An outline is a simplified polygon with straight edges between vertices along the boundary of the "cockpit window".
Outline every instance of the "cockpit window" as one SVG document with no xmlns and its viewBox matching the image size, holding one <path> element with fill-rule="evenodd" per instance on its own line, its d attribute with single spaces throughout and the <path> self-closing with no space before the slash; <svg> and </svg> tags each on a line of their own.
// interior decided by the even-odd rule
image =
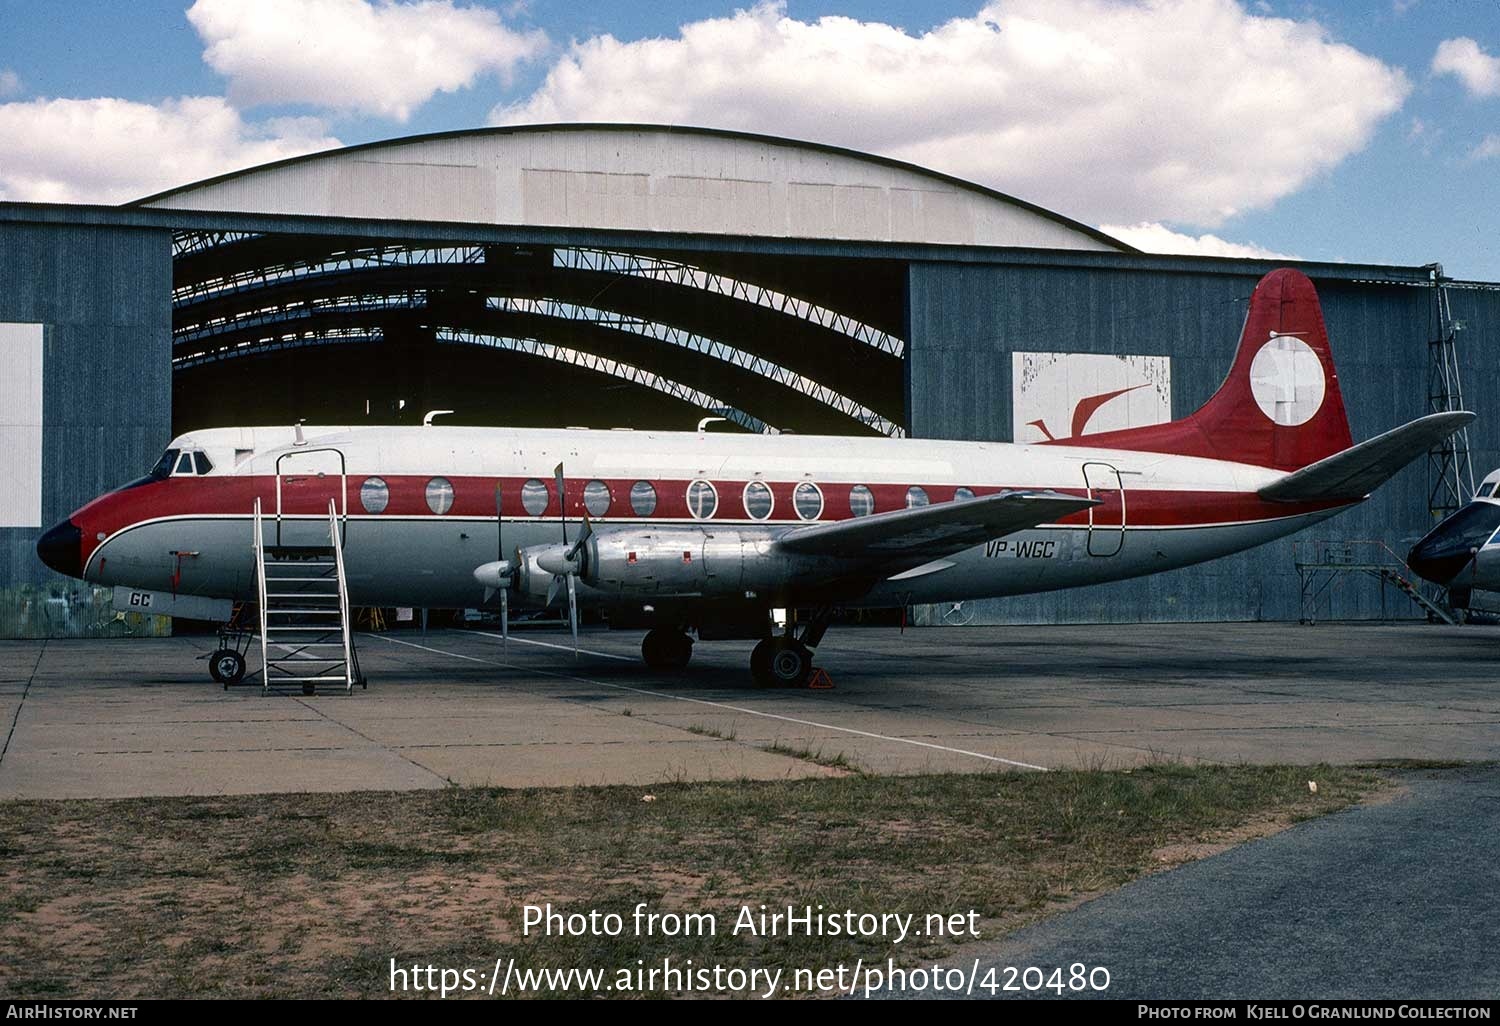
<svg viewBox="0 0 1500 1026">
<path fill-rule="evenodd" d="M 168 448 L 149 473 L 148 478 L 165 478 L 171 474 L 180 454 L 180 450 Z"/>
<path fill-rule="evenodd" d="M 1481 498 L 1488 498 L 1495 492 L 1496 482 L 1485 482 L 1479 489 L 1476 497 Z"/>
<path fill-rule="evenodd" d="M 206 475 L 214 468 L 212 462 L 203 451 L 168 448 L 144 480 L 161 479 L 171 476 Z"/>
</svg>

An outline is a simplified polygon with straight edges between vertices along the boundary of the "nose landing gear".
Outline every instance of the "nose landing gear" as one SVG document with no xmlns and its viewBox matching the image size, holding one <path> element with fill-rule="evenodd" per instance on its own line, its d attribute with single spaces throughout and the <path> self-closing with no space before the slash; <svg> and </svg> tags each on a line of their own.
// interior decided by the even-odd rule
<svg viewBox="0 0 1500 1026">
<path fill-rule="evenodd" d="M 241 653 L 233 649 L 221 648 L 209 656 L 208 663 L 211 677 L 225 688 L 239 684 L 243 680 L 246 669 L 246 661 Z"/>
</svg>

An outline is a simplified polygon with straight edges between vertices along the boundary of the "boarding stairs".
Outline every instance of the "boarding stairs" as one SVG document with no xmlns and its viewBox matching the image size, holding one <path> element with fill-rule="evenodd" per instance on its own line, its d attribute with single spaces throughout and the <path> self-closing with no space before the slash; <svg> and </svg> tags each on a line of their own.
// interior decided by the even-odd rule
<svg viewBox="0 0 1500 1026">
<path fill-rule="evenodd" d="M 1429 620 L 1452 625 L 1458 623 L 1452 612 L 1424 594 L 1410 578 L 1407 566 L 1382 540 L 1351 540 L 1335 541 L 1313 540 L 1294 542 L 1294 559 L 1301 583 L 1302 600 L 1301 623 L 1314 624 L 1316 608 L 1333 595 L 1349 575 L 1360 575 L 1374 578 L 1392 586 L 1424 612 Z M 1382 587 L 1382 615 L 1386 612 Z"/>
<path fill-rule="evenodd" d="M 328 503 L 328 543 L 281 545 L 279 530 L 274 544 L 267 541 L 260 500 L 256 500 L 254 511 L 254 542 L 259 605 L 263 690 L 299 683 L 304 695 L 314 695 L 319 685 L 351 692 L 356 684 L 365 687 L 353 641 L 339 518 L 334 501 Z"/>
</svg>

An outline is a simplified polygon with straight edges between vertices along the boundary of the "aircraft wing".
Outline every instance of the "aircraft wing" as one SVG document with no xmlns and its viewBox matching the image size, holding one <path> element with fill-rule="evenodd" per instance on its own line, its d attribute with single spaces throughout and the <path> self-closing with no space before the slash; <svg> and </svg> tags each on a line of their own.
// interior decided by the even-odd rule
<svg viewBox="0 0 1500 1026">
<path fill-rule="evenodd" d="M 1257 494 L 1268 501 L 1283 502 L 1330 499 L 1356 499 L 1364 497 L 1426 451 L 1475 419 L 1474 413 L 1458 411 L 1430 414 L 1302 468 L 1260 489 Z"/>
<path fill-rule="evenodd" d="M 914 565 L 975 546 L 988 540 L 1046 523 L 1099 504 L 1099 500 L 1047 490 L 1008 491 L 975 499 L 886 512 L 865 517 L 815 524 L 790 530 L 778 538 L 776 546 L 789 552 L 854 559 L 866 558 L 873 564 L 903 563 Z"/>
</svg>

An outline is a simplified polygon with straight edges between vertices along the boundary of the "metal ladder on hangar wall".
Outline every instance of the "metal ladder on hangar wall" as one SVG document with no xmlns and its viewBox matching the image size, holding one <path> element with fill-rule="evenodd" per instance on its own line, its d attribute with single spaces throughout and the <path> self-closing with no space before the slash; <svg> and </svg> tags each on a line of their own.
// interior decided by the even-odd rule
<svg viewBox="0 0 1500 1026">
<path fill-rule="evenodd" d="M 263 691 L 280 684 L 300 684 L 304 695 L 314 694 L 318 684 L 337 686 L 348 693 L 357 683 L 365 687 L 352 638 L 346 578 L 336 503 L 328 502 L 328 544 L 283 545 L 266 543 L 260 498 L 256 498 L 254 510 L 254 546 L 258 591 Z"/>
</svg>

